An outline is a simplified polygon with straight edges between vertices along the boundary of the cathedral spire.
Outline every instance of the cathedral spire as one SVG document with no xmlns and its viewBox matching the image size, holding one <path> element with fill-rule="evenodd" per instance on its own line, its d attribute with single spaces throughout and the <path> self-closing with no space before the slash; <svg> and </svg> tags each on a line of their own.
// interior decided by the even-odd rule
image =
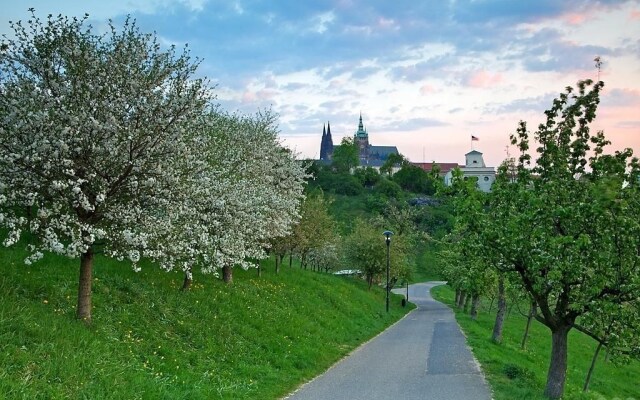
<svg viewBox="0 0 640 400">
<path fill-rule="evenodd" d="M 328 121 L 327 125 L 323 125 L 323 131 L 320 150 L 320 159 L 326 161 L 330 160 L 333 152 L 333 144 L 331 134 L 330 125 Z"/>
</svg>

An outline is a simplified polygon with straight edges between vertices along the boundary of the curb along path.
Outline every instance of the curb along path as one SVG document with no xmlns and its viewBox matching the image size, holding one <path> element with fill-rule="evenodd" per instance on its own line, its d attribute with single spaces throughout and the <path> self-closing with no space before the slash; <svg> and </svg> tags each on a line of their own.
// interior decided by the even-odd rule
<svg viewBox="0 0 640 400">
<path fill-rule="evenodd" d="M 285 398 L 289 400 L 363 399 L 372 400 L 402 399 L 465 400 L 476 400 L 491 399 L 491 394 L 477 363 L 466 344 L 466 340 L 455 320 L 453 312 L 446 306 L 434 300 L 429 293 L 431 288 L 444 282 L 428 282 L 409 286 L 409 300 L 419 306 L 404 318 L 333 366 L 324 373 Z"/>
</svg>

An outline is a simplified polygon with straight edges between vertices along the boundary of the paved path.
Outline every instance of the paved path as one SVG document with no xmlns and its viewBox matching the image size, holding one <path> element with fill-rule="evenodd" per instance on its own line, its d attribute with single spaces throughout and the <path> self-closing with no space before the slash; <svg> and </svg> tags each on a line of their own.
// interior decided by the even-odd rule
<svg viewBox="0 0 640 400">
<path fill-rule="evenodd" d="M 491 399 L 491 395 L 477 364 L 466 344 L 466 340 L 456 322 L 452 311 L 446 306 L 432 299 L 429 289 L 443 282 L 428 282 L 409 286 L 409 300 L 419 306 L 397 323 L 369 342 L 363 345 L 323 374 L 301 387 L 286 399 L 293 400 L 330 400 L 347 399 L 386 400 L 390 399 L 475 400 Z M 403 288 L 399 293 L 406 293 Z"/>
</svg>

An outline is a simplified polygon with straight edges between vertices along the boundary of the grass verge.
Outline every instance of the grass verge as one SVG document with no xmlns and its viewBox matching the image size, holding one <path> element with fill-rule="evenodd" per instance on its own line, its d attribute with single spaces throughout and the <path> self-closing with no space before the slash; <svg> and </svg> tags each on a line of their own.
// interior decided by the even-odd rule
<svg viewBox="0 0 640 400">
<path fill-rule="evenodd" d="M 469 344 L 481 365 L 486 377 L 492 388 L 495 400 L 546 399 L 542 394 L 544 389 L 550 353 L 551 336 L 548 327 L 533 321 L 525 350 L 521 350 L 520 346 L 527 319 L 521 315 L 513 308 L 505 321 L 502 344 L 496 344 L 490 341 L 495 317 L 495 309 L 490 312 L 489 305 L 485 302 L 476 322 L 469 315 L 453 306 L 455 294 L 449 286 L 438 286 L 431 290 L 434 298 L 447 304 L 455 311 L 456 318 L 466 335 Z M 581 390 L 596 347 L 596 341 L 573 329 L 569 335 L 569 348 L 567 378 L 564 399 L 571 400 L 629 400 L 640 399 L 640 362 L 634 361 L 625 365 L 618 365 L 604 360 L 604 352 L 600 353 L 588 393 Z"/>
<path fill-rule="evenodd" d="M 384 291 L 378 287 L 368 291 L 365 282 L 286 267 L 276 276 L 271 263 L 266 264 L 261 278 L 256 271 L 234 270 L 234 284 L 228 285 L 211 276 L 195 275 L 192 290 L 180 293 L 182 274 L 164 272 L 148 264 L 137 274 L 126 265 L 100 256 L 95 260 L 93 288 L 93 324 L 87 327 L 75 320 L 75 310 L 79 261 L 48 255 L 34 266 L 23 265 L 24 253 L 11 249 L 0 251 L 0 398 L 21 399 L 265 399 L 281 397 L 324 370 L 353 349 L 403 316 L 410 308 L 400 308 L 400 296 L 394 297 L 390 314 L 384 313 Z"/>
</svg>

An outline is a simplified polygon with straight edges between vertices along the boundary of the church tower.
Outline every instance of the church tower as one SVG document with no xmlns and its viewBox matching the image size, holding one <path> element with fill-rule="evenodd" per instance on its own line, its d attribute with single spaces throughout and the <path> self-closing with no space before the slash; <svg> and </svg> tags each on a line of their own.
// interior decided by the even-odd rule
<svg viewBox="0 0 640 400">
<path fill-rule="evenodd" d="M 354 141 L 356 145 L 357 145 L 359 149 L 361 164 L 367 164 L 369 156 L 369 146 L 370 148 L 368 137 L 368 133 L 363 124 L 362 117 L 361 113 L 360 113 L 358 129 L 354 135 Z"/>
<path fill-rule="evenodd" d="M 321 143 L 320 154 L 320 160 L 329 161 L 331 160 L 333 151 L 333 143 L 331 133 L 330 124 L 328 121 L 326 128 L 323 124 L 323 131 Z"/>
</svg>

